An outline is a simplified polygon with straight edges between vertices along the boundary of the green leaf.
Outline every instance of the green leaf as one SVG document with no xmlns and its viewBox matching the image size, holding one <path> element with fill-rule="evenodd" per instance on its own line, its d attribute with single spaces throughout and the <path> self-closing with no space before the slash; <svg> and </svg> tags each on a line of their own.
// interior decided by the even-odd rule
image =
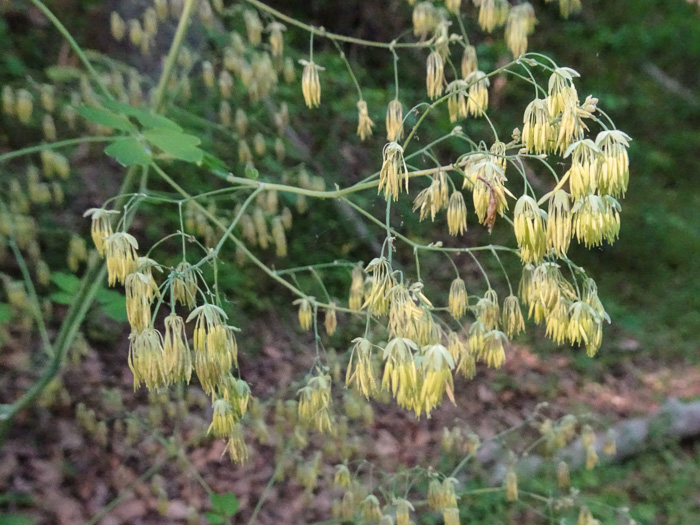
<svg viewBox="0 0 700 525">
<path fill-rule="evenodd" d="M 106 316 L 119 323 L 126 322 L 128 319 L 126 312 L 124 303 L 111 302 L 111 303 L 102 304 L 102 308 Z"/>
<path fill-rule="evenodd" d="M 125 302 L 125 296 L 117 291 L 104 288 L 100 288 L 96 293 L 96 297 L 97 301 L 101 304 L 105 304 L 117 301 Z"/>
<path fill-rule="evenodd" d="M 5 492 L 0 494 L 0 505 L 15 505 L 34 506 L 35 502 L 30 495 L 22 492 Z M 6 405 L 0 405 L 1 406 L 8 406 Z"/>
<path fill-rule="evenodd" d="M 121 102 L 109 100 L 104 102 L 105 106 L 114 111 L 122 113 L 135 118 L 140 122 L 143 127 L 148 128 L 166 128 L 178 131 L 183 131 L 180 126 L 171 120 L 161 115 L 155 114 L 145 110 Z"/>
<path fill-rule="evenodd" d="M 4 303 L 0 303 L 0 323 L 3 323 L 8 321 L 11 320 L 12 316 L 12 310 L 10 306 L 8 304 Z"/>
<path fill-rule="evenodd" d="M 80 279 L 76 276 L 72 274 L 61 272 L 53 272 L 51 275 L 51 281 L 55 284 L 62 290 L 66 292 L 73 293 L 77 292 L 80 286 Z"/>
<path fill-rule="evenodd" d="M 205 152 L 203 157 L 202 162 L 203 167 L 207 169 L 211 172 L 220 176 L 227 177 L 231 172 L 225 162 L 217 157 L 209 153 Z"/>
<path fill-rule="evenodd" d="M 96 297 L 106 316 L 119 323 L 127 321 L 125 302 L 125 296 L 118 292 L 102 288 L 97 293 Z"/>
<path fill-rule="evenodd" d="M 106 109 L 93 106 L 81 105 L 78 109 L 78 113 L 86 119 L 101 125 L 107 126 L 119 130 L 129 132 L 135 132 L 136 128 L 127 118 L 122 115 L 113 112 Z"/>
<path fill-rule="evenodd" d="M 245 168 L 245 174 L 247 178 L 256 179 L 259 177 L 259 173 L 257 169 L 249 165 L 248 164 Z"/>
<path fill-rule="evenodd" d="M 60 304 L 68 305 L 72 304 L 75 295 L 68 292 L 62 291 L 50 293 L 49 297 L 51 301 Z"/>
<path fill-rule="evenodd" d="M 223 524 L 225 521 L 223 517 L 215 513 L 207 513 L 206 512 L 205 517 L 211 524 L 216 525 Z"/>
<path fill-rule="evenodd" d="M 161 150 L 173 157 L 184 161 L 200 163 L 204 155 L 203 151 L 197 147 L 201 142 L 198 137 L 167 128 L 155 128 L 157 129 L 146 130 L 143 134 L 146 139 Z"/>
<path fill-rule="evenodd" d="M 124 166 L 144 165 L 150 163 L 150 157 L 143 145 L 135 138 L 130 137 L 115 141 L 104 150 L 106 154 L 115 158 L 118 162 Z"/>
<path fill-rule="evenodd" d="M 232 516 L 236 514 L 239 506 L 239 501 L 234 493 L 226 493 L 224 494 L 211 494 L 210 497 L 212 505 L 215 511 L 226 516 Z"/>
<path fill-rule="evenodd" d="M 54 82 L 60 83 L 78 79 L 84 74 L 81 70 L 70 66 L 50 66 L 45 69 L 46 76 Z"/>
<path fill-rule="evenodd" d="M 4 69 L 7 69 L 12 75 L 16 77 L 20 77 L 25 76 L 27 72 L 27 68 L 23 60 L 22 60 L 14 54 L 4 51 L 1 61 L 2 60 L 4 64 Z"/>
<path fill-rule="evenodd" d="M 180 126 L 171 120 L 161 115 L 149 113 L 138 109 L 133 116 L 138 119 L 141 124 L 146 128 L 162 128 L 171 129 L 175 131 L 181 131 L 182 129 Z"/>
<path fill-rule="evenodd" d="M 0 514 L 0 522 L 4 525 L 34 525 L 36 522 L 34 518 L 30 516 L 18 514 Z"/>
</svg>

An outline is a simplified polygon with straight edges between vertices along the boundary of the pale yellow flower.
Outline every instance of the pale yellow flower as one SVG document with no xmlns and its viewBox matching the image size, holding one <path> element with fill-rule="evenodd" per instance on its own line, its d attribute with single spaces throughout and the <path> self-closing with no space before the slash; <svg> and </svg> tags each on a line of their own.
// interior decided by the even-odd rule
<svg viewBox="0 0 700 525">
<path fill-rule="evenodd" d="M 483 71 L 475 70 L 466 77 L 465 81 L 470 85 L 469 90 L 469 95 L 467 103 L 467 111 L 470 115 L 478 117 L 483 115 L 488 107 L 488 87 L 491 85 L 489 79 Z"/>
<path fill-rule="evenodd" d="M 110 215 L 119 214 L 119 211 L 107 210 L 100 208 L 90 208 L 82 215 L 85 217 L 91 217 L 92 221 L 91 226 L 91 236 L 94 244 L 98 252 L 101 256 L 104 256 L 104 252 L 105 240 L 112 235 L 113 231 L 111 226 Z"/>
<path fill-rule="evenodd" d="M 165 373 L 163 347 L 161 334 L 156 330 L 152 328 L 146 328 L 142 332 L 136 333 L 132 333 L 129 337 L 129 352 L 128 363 L 134 375 L 134 387 L 135 389 L 143 382 L 149 390 L 166 386 L 167 380 Z"/>
<path fill-rule="evenodd" d="M 403 136 L 403 112 L 401 103 L 398 99 L 394 99 L 389 104 L 387 109 L 386 118 L 387 140 L 390 142 L 398 142 Z"/>
<path fill-rule="evenodd" d="M 508 47 L 516 58 L 526 52 L 528 43 L 527 36 L 532 33 L 536 22 L 534 10 L 528 2 L 515 6 L 511 9 L 507 20 L 505 34 Z"/>
<path fill-rule="evenodd" d="M 449 293 L 449 312 L 457 319 L 461 319 L 465 314 L 468 309 L 468 297 L 465 282 L 461 278 L 457 278 L 452 281 Z"/>
<path fill-rule="evenodd" d="M 104 254 L 106 259 L 108 272 L 108 282 L 110 286 L 114 286 L 117 282 L 123 284 L 127 276 L 136 270 L 136 266 L 138 243 L 134 237 L 124 232 L 117 232 L 104 239 Z"/>
<path fill-rule="evenodd" d="M 120 15 L 116 11 L 112 11 L 110 15 L 110 28 L 113 38 L 118 41 L 121 41 L 124 37 L 126 33 L 126 25 L 124 21 Z"/>
<path fill-rule="evenodd" d="M 448 111 L 451 123 L 468 116 L 467 105 L 467 82 L 463 80 L 456 80 L 449 83 L 447 87 L 447 91 L 450 95 L 448 99 Z"/>
<path fill-rule="evenodd" d="M 298 319 L 302 330 L 308 330 L 311 328 L 313 319 L 314 312 L 311 300 L 312 298 L 303 297 L 305 298 L 298 299 L 293 302 L 293 304 L 298 304 L 299 306 Z"/>
<path fill-rule="evenodd" d="M 523 145 L 529 153 L 541 154 L 553 151 L 556 144 L 556 128 L 551 124 L 550 119 L 548 105 L 546 100 L 538 98 L 534 100 L 527 106 L 524 116 L 524 125 L 522 135 L 522 141 Z"/>
<path fill-rule="evenodd" d="M 594 193 L 598 185 L 598 164 L 601 154 L 600 150 L 591 139 L 584 139 L 571 144 L 564 154 L 564 158 L 571 156 L 572 162 L 571 166 L 568 172 L 571 195 L 574 200 L 588 195 Z"/>
<path fill-rule="evenodd" d="M 360 100 L 357 104 L 359 114 L 358 119 L 358 124 L 357 133 L 363 142 L 368 136 L 369 138 L 372 134 L 372 128 L 374 125 L 373 121 L 369 118 L 367 104 L 364 100 Z"/>
<path fill-rule="evenodd" d="M 531 197 L 527 195 L 523 195 L 517 201 L 514 212 L 514 231 L 519 248 L 520 258 L 523 263 L 532 263 L 536 264 L 542 261 L 546 250 L 545 219 L 546 215 L 538 206 L 535 200 Z"/>
<path fill-rule="evenodd" d="M 427 93 L 429 98 L 432 99 L 438 98 L 443 92 L 444 76 L 444 59 L 437 51 L 433 51 L 428 55 L 426 70 L 427 68 L 426 79 Z"/>
<path fill-rule="evenodd" d="M 29 91 L 25 89 L 19 89 L 16 93 L 16 98 L 15 113 L 20 121 L 24 124 L 29 123 L 33 112 L 33 97 Z"/>
<path fill-rule="evenodd" d="M 616 130 L 600 132 L 596 138 L 596 144 L 601 153 L 598 160 L 598 188 L 601 193 L 610 195 L 614 197 L 624 196 L 627 189 L 629 177 L 629 160 L 627 151 L 630 138 L 623 132 Z"/>
<path fill-rule="evenodd" d="M 256 11 L 252 10 L 246 10 L 243 14 L 243 16 L 246 28 L 247 38 L 251 45 L 256 46 L 261 42 L 263 27 L 262 23 Z"/>
<path fill-rule="evenodd" d="M 302 77 L 302 90 L 306 105 L 310 108 L 316 108 L 320 106 L 321 96 L 321 88 L 319 78 L 318 71 L 325 69 L 313 63 L 313 61 L 300 60 L 300 62 L 304 67 Z"/>
<path fill-rule="evenodd" d="M 336 306 L 334 302 L 331 302 L 329 307 L 326 311 L 324 322 L 324 326 L 327 334 L 331 336 L 336 332 L 337 326 Z"/>
<path fill-rule="evenodd" d="M 502 312 L 502 322 L 503 330 L 507 337 L 511 338 L 525 331 L 524 319 L 522 313 L 518 297 L 514 295 L 509 295 L 504 301 Z"/>
<path fill-rule="evenodd" d="M 383 149 L 383 162 L 380 174 L 378 189 L 378 194 L 384 189 L 387 201 L 391 196 L 395 202 L 396 201 L 403 185 L 407 193 L 409 180 L 408 172 L 403 155 L 403 149 L 397 142 L 388 142 Z"/>
<path fill-rule="evenodd" d="M 564 18 L 568 18 L 570 15 L 581 11 L 582 7 L 581 0 L 559 0 L 560 10 L 561 14 Z"/>
<path fill-rule="evenodd" d="M 415 5 L 412 16 L 413 26 L 413 31 L 414 35 L 424 39 L 436 28 L 439 18 L 437 11 L 432 2 L 423 1 Z"/>
<path fill-rule="evenodd" d="M 506 21 L 508 15 L 508 11 L 510 6 L 507 0 L 477 0 L 476 5 L 480 7 L 478 18 L 478 22 L 482 29 L 490 33 L 497 27 L 502 26 Z"/>
<path fill-rule="evenodd" d="M 448 204 L 447 215 L 448 228 L 449 234 L 454 236 L 459 235 L 463 235 L 467 230 L 467 210 L 463 195 L 460 191 L 455 190 L 450 197 Z"/>
<path fill-rule="evenodd" d="M 283 54 L 284 42 L 283 35 L 283 31 L 286 31 L 286 27 L 282 24 L 276 21 L 269 24 L 268 23 L 267 30 L 270 33 L 269 40 L 273 58 L 274 57 L 281 57 Z"/>
<path fill-rule="evenodd" d="M 353 344 L 346 374 L 346 386 L 354 385 L 355 388 L 367 398 L 373 396 L 377 390 L 377 385 L 376 380 L 372 366 L 372 343 L 368 340 L 364 338 L 354 338 Z"/>
<path fill-rule="evenodd" d="M 189 347 L 183 319 L 175 314 L 171 314 L 165 318 L 165 333 L 163 345 L 164 361 L 164 372 L 166 379 L 169 383 L 175 383 L 183 381 L 189 383 L 193 367 L 192 363 L 192 359 Z"/>
<path fill-rule="evenodd" d="M 516 474 L 513 468 L 510 466 L 506 474 L 505 482 L 506 496 L 506 500 L 511 502 L 518 500 L 518 479 Z"/>
<path fill-rule="evenodd" d="M 563 258 L 566 254 L 571 240 L 572 232 L 572 224 L 570 198 L 568 194 L 563 190 L 559 190 L 550 198 L 547 219 L 546 237 L 547 243 L 547 250 L 552 250 L 558 256 Z"/>
<path fill-rule="evenodd" d="M 478 69 L 478 61 L 475 46 L 469 45 L 465 47 L 462 57 L 461 64 L 461 68 L 462 78 L 466 80 L 467 76 Z"/>
</svg>

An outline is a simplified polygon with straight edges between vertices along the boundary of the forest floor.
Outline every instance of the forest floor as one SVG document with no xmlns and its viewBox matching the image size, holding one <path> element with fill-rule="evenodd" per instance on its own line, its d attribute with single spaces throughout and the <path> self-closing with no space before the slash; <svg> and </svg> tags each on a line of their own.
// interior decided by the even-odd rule
<svg viewBox="0 0 700 525">
<path fill-rule="evenodd" d="M 0 456 L 0 488 L 2 511 L 28 517 L 15 523 L 101 523 L 105 525 L 179 523 L 207 523 L 203 515 L 211 509 L 209 493 L 234 493 L 241 504 L 234 523 L 247 523 L 263 492 L 266 496 L 255 522 L 263 524 L 299 524 L 327 518 L 337 491 L 324 488 L 306 491 L 294 469 L 294 461 L 288 461 L 285 479 L 266 487 L 275 473 L 275 448 L 257 443 L 249 434 L 250 460 L 241 467 L 230 463 L 221 441 L 203 437 L 209 423 L 210 409 L 206 398 L 197 385 L 191 385 L 183 395 L 148 396 L 141 388 L 134 393 L 131 374 L 126 363 L 127 346 L 125 333 L 116 347 L 90 348 L 83 357 L 66 366 L 62 375 L 62 385 L 51 389 L 38 408 L 20 415 Z M 456 405 L 446 401 L 428 418 L 416 419 L 414 415 L 391 404 L 372 402 L 371 425 L 352 425 L 352 441 L 366 459 L 391 473 L 402 466 L 439 466 L 444 459 L 440 446 L 444 427 L 470 428 L 483 439 L 522 422 L 542 400 L 549 402 L 548 414 L 554 419 L 567 414 L 589 414 L 604 427 L 624 419 L 652 413 L 669 397 L 688 400 L 700 397 L 700 366 L 677 365 L 664 368 L 631 352 L 597 380 L 571 366 L 576 350 L 568 349 L 540 355 L 526 346 L 512 345 L 502 371 L 480 369 L 473 381 L 458 379 L 455 384 Z M 264 399 L 276 390 L 289 390 L 312 361 L 292 352 L 273 319 L 258 321 L 263 338 L 261 354 L 248 365 L 243 354 L 241 368 L 255 395 Z M 0 354 L 0 366 L 4 377 L 15 377 L 1 387 L 3 399 L 10 399 L 28 386 L 27 341 L 16 340 Z M 316 446 L 327 451 L 329 442 L 313 436 L 303 455 L 314 456 Z M 79 402 L 96 412 L 96 419 L 75 415 Z M 332 478 L 334 468 L 324 460 L 320 479 Z M 136 414 L 142 429 L 130 432 L 128 418 Z M 268 425 L 272 443 L 290 438 L 277 434 L 274 425 Z M 95 421 L 106 421 L 101 430 L 95 428 Z"/>
</svg>

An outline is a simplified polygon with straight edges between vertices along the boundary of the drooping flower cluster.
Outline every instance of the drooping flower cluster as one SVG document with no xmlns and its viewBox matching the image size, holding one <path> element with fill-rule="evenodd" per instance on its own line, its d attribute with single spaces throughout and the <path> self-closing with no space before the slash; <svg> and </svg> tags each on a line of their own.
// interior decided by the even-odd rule
<svg viewBox="0 0 700 525">
<path fill-rule="evenodd" d="M 579 270 L 571 284 L 560 273 L 558 259 L 567 264 L 566 254 L 573 236 L 588 247 L 616 239 L 619 228 L 619 198 L 627 191 L 629 137 L 615 130 L 601 132 L 595 140 L 586 137 L 598 103 L 591 96 L 581 103 L 573 81 L 579 74 L 567 68 L 554 68 L 545 97 L 536 99 L 525 109 L 523 132 L 514 132 L 512 142 L 502 143 L 492 121 L 487 121 L 496 136 L 486 144 L 456 127 L 452 133 L 471 145 L 471 151 L 453 163 L 424 171 L 430 185 L 415 196 L 414 209 L 423 221 L 444 212 L 450 236 L 466 234 L 468 213 L 464 195 L 450 178 L 456 175 L 463 183 L 462 190 L 471 191 L 474 213 L 490 233 L 499 218 L 505 225 L 510 204 L 514 204 L 512 221 L 517 252 L 524 267 L 518 298 L 512 291 L 501 304 L 490 282 L 484 295 L 475 293 L 476 286 L 458 276 L 451 283 L 446 307 L 433 306 L 421 281 L 412 282 L 391 264 L 395 238 L 391 226 L 391 203 L 387 203 L 387 238 L 381 254 L 364 268 L 358 264 L 353 268 L 349 299 L 350 310 L 366 310 L 368 327 L 375 321 L 386 322 L 387 341 L 375 340 L 369 328 L 364 336 L 353 339 L 345 383 L 367 398 L 391 394 L 399 405 L 428 416 L 446 397 L 454 401 L 454 374 L 473 378 L 478 362 L 497 369 L 506 361 L 507 341 L 525 330 L 521 302 L 555 342 L 585 345 L 592 355 L 601 344 L 602 323 L 607 317 L 592 283 Z M 139 261 L 137 240 L 124 231 L 113 233 L 108 211 L 93 211 L 93 241 L 107 260 L 110 284 L 122 283 L 126 286 L 128 318 L 133 331 L 129 359 L 136 383 L 155 389 L 196 376 L 214 405 L 210 433 L 227 439 L 230 455 L 241 460 L 246 454 L 239 422 L 250 396 L 245 383 L 231 375 L 238 362 L 236 337 L 216 293 L 198 289 L 203 276 L 202 264 L 179 263 L 160 287 L 150 271 L 159 264 Z M 203 61 L 197 79 L 215 99 L 220 126 L 235 136 L 232 153 L 253 177 L 255 160 L 269 155 L 273 141 L 255 128 L 257 115 L 235 106 L 241 85 L 252 102 L 268 96 L 280 77 L 290 82 L 296 78 L 292 62 L 284 57 L 284 26 L 276 21 L 267 25 L 268 42 L 263 42 L 264 26 L 256 10 L 242 10 L 245 34 L 232 33 L 220 60 Z M 487 115 L 491 79 L 501 78 L 479 69 L 475 48 L 467 39 L 448 31 L 450 14 L 460 16 L 461 1 L 446 0 L 446 11 L 429 2 L 414 2 L 413 29 L 421 47 L 428 51 L 426 85 L 431 110 L 444 101 L 451 122 Z M 237 227 L 229 231 L 237 246 L 237 260 L 248 257 L 247 247 L 274 248 L 278 257 L 285 257 L 292 212 L 286 207 L 280 212 L 277 191 L 264 190 L 249 208 L 236 207 Z M 424 138 L 411 129 L 406 143 L 398 144 L 404 134 L 404 109 L 398 101 L 398 72 L 395 95 L 386 112 L 387 138 L 378 179 L 368 179 L 387 200 L 397 201 L 408 189 L 415 158 L 412 148 Z M 505 25 L 506 43 L 516 58 L 525 53 L 536 21 L 531 4 L 512 5 L 505 0 L 476 0 L 480 26 L 489 33 Z M 315 371 L 298 393 L 297 415 L 302 422 L 323 432 L 334 431 L 332 380 L 334 373 L 316 362 Z M 169 3 L 162 3 L 141 21 L 124 21 L 113 14 L 111 24 L 115 38 L 128 37 L 143 49 L 152 42 Z M 571 159 L 571 166 L 550 194 L 539 200 L 530 184 L 534 155 L 546 164 L 549 153 Z M 329 299 L 326 305 L 303 293 L 298 293 L 298 320 L 303 330 L 317 329 L 319 310 L 326 313 L 323 325 L 328 336 L 338 329 L 337 312 L 345 310 Z M 308 209 L 307 198 L 324 191 L 323 182 L 302 169 L 282 176 L 280 188 L 292 181 L 300 191 L 290 191 L 300 214 Z M 217 222 L 188 202 L 185 207 L 185 228 L 204 238 L 204 246 L 217 246 L 221 235 L 213 226 Z M 301 81 L 304 101 L 310 109 L 321 104 L 320 67 L 311 60 L 305 61 Z M 453 482 L 446 480 L 433 496 L 447 523 L 459 522 Z M 272 110 L 276 158 L 282 163 L 289 115 L 285 104 Z M 371 137 L 374 124 L 359 92 L 357 133 L 361 141 Z M 376 496 L 363 494 L 355 503 L 368 521 L 383 518 Z M 163 300 L 170 290 L 172 313 L 166 317 L 163 335 L 155 327 L 154 302 Z M 32 97 L 17 92 L 17 101 L 6 99 L 21 119 L 32 118 Z M 221 8 L 204 1 L 199 7 L 199 17 L 209 28 Z M 450 50 L 463 45 L 459 77 L 450 82 Z M 506 174 L 521 173 L 527 189 L 517 198 Z M 517 499 L 517 477 L 509 470 L 505 487 L 509 500 Z M 185 51 L 179 59 L 184 72 L 195 66 L 191 52 Z M 439 251 L 441 243 L 414 244 L 417 262 L 422 249 Z M 396 516 L 407 521 L 411 503 L 398 502 Z M 47 141 L 56 133 L 51 120 L 43 119 Z M 563 14 L 575 10 L 576 2 L 559 0 Z M 191 311 L 186 322 L 174 312 L 177 304 Z M 136 80 L 128 100 L 145 96 Z M 476 254 L 453 238 L 453 251 Z M 178 89 L 189 92 L 189 76 L 183 72 Z M 441 317 L 448 313 L 461 328 L 453 330 Z M 407 114 L 406 126 L 413 126 L 419 105 Z M 439 157 L 427 146 L 420 159 Z M 187 338 L 186 323 L 193 324 L 192 345 Z M 473 314 L 466 326 L 459 324 Z M 531 65 L 527 56 L 520 64 Z"/>
</svg>

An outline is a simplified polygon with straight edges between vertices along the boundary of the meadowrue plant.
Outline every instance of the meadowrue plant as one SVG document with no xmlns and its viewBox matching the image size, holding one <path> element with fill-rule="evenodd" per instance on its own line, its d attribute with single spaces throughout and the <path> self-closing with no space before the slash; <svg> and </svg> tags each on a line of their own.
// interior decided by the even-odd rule
<svg viewBox="0 0 700 525">
<path fill-rule="evenodd" d="M 2 87 L 2 116 L 17 126 L 38 125 L 45 140 L 22 169 L 22 178 L 12 178 L 0 205 L 0 235 L 43 280 L 51 273 L 42 256 L 31 208 L 63 200 L 60 180 L 71 178 L 71 157 L 57 151 L 84 142 L 106 143 L 105 153 L 125 170 L 120 194 L 85 212 L 97 256 L 90 257 L 79 240 L 70 239 L 68 263 L 74 272 L 87 264 L 85 283 L 97 278 L 103 258 L 110 286 L 124 288 L 130 347 L 124 358 L 133 373 L 134 386 L 157 393 L 182 382 L 204 391 L 210 403 L 209 435 L 226 441 L 225 450 L 235 463 L 247 460 L 250 436 L 272 441 L 271 434 L 285 435 L 298 457 L 290 465 L 287 445 L 278 450 L 276 476 L 295 475 L 309 494 L 319 485 L 320 456 L 302 456 L 317 433 L 332 435 L 331 452 L 345 462 L 358 452 L 348 437 L 350 419 L 373 420 L 372 400 L 394 403 L 418 417 L 430 417 L 444 401 L 459 404 L 461 383 L 454 376 L 473 380 L 483 368 L 501 368 L 511 357 L 510 339 L 524 332 L 530 322 L 541 325 L 555 344 L 582 347 L 592 358 L 603 346 L 603 324 L 609 320 L 592 277 L 567 256 L 572 240 L 590 248 L 614 242 L 620 234 L 621 199 L 628 189 L 630 138 L 614 124 L 591 94 L 581 102 L 577 88 L 579 73 L 527 48 L 537 20 L 534 5 L 496 0 L 411 2 L 412 35 L 396 27 L 396 41 L 376 42 L 336 34 L 289 17 L 258 0 L 231 2 L 155 1 L 134 19 L 115 11 L 109 17 L 111 36 L 129 49 L 157 61 L 164 52 L 162 74 L 156 83 L 133 64 L 94 60 L 70 42 L 82 65 L 78 76 L 53 84 Z M 243 294 L 223 280 L 224 272 L 255 271 L 299 319 L 299 345 L 309 350 L 312 371 L 272 405 L 268 419 L 255 396 L 265 388 L 243 381 L 253 352 L 236 341 L 240 330 L 249 341 Z M 392 474 L 373 486 L 344 463 L 336 472 L 337 516 L 347 520 L 407 524 L 419 511 L 423 500 L 449 524 L 460 523 L 462 461 L 451 475 L 424 470 L 417 474 L 428 489 L 393 493 L 398 484 Z M 341 119 L 338 71 L 325 75 L 322 103 L 319 64 L 336 51 L 358 96 L 353 93 L 352 122 L 337 131 L 353 148 L 365 143 L 373 165 L 359 167 L 351 184 L 334 169 L 321 175 L 312 153 L 304 154 L 302 129 L 323 111 L 322 124 Z M 320 200 L 334 200 L 357 216 L 380 243 L 361 261 L 326 260 L 328 251 L 311 250 L 318 261 L 297 267 L 291 261 L 310 240 L 296 223 L 296 214 L 319 221 Z M 394 66 L 394 86 L 372 85 L 373 97 L 363 97 L 361 80 L 344 49 L 378 48 Z M 552 457 L 569 444 L 581 422 L 544 422 L 538 413 L 526 422 Z M 518 122 L 502 123 L 499 102 L 489 96 L 496 79 L 532 87 L 534 99 L 520 101 Z M 418 54 L 426 60 L 426 87 L 419 101 L 398 93 L 406 61 Z M 477 55 L 478 43 L 502 35 L 514 59 L 489 72 Z M 507 502 L 527 498 L 515 461 L 508 461 L 500 490 Z M 446 433 L 446 448 L 472 458 L 481 444 L 477 435 Z M 26 314 L 35 294 L 9 279 L 5 293 L 13 308 Z M 592 428 L 582 427 L 586 467 L 593 468 L 600 458 Z M 191 50 L 185 34 L 190 24 L 201 24 L 208 46 Z M 291 33 L 311 38 L 307 60 L 284 40 Z M 87 283 L 65 319 L 73 323 L 92 292 Z M 407 228 L 410 205 L 419 220 L 431 220 L 419 236 Z M 174 38 L 167 52 L 158 46 L 162 28 L 175 25 Z M 449 276 L 425 255 L 436 251 L 449 260 Z M 521 267 L 519 286 L 514 290 L 504 259 Z M 580 1 L 558 0 L 563 17 L 580 10 Z M 143 225 L 152 219 L 167 232 L 155 240 Z M 561 488 L 571 484 L 566 462 L 555 471 Z M 377 92 L 384 93 L 385 120 L 373 112 Z M 448 117 L 452 128 L 443 130 L 429 115 Z M 533 188 L 527 173 L 535 172 L 545 181 Z M 503 245 L 485 240 L 494 231 Z M 573 493 L 567 508 L 582 504 Z M 60 336 L 61 352 L 71 342 Z M 604 450 L 615 453 L 613 438 Z"/>
</svg>

